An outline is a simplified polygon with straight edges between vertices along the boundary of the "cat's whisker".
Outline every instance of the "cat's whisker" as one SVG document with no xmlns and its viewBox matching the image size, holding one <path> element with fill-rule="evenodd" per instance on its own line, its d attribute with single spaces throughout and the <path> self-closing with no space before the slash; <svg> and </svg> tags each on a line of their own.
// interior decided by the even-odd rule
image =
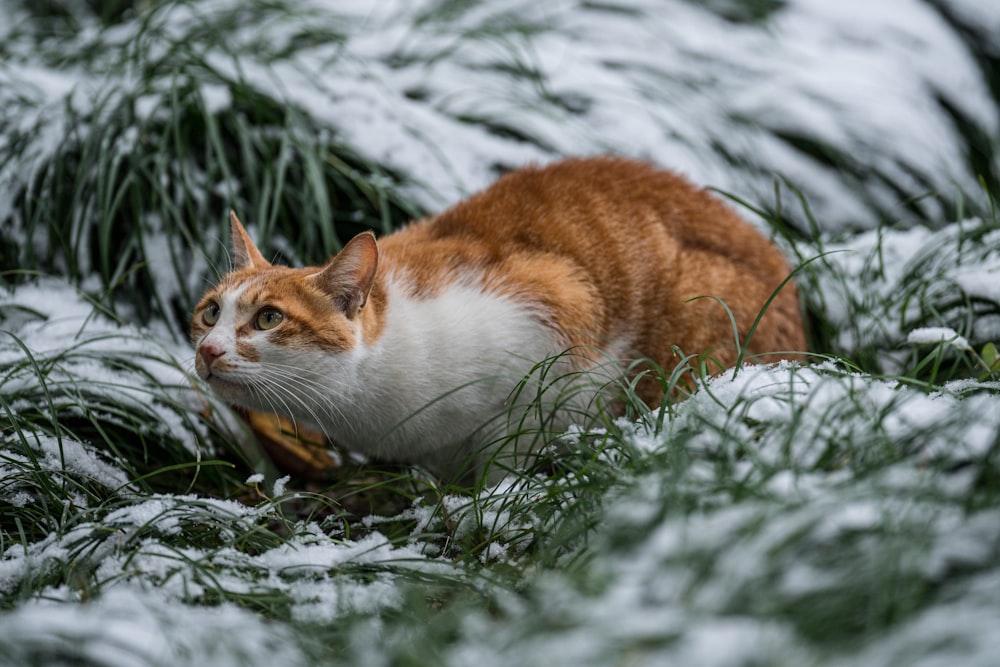
<svg viewBox="0 0 1000 667">
<path fill-rule="evenodd" d="M 261 368 L 265 368 L 296 382 L 304 386 L 312 386 L 324 391 L 329 391 L 329 383 L 323 383 L 324 377 L 313 371 L 298 366 L 287 364 L 279 364 L 272 362 L 260 362 Z"/>
<path fill-rule="evenodd" d="M 294 427 L 296 438 L 298 435 L 298 424 L 295 417 L 295 413 L 288 404 L 280 392 L 272 391 L 271 384 L 259 378 L 250 377 L 248 385 L 255 390 L 262 403 L 270 406 L 271 411 L 277 414 L 282 415 L 291 420 Z M 275 400 L 282 405 L 279 407 L 275 402 Z"/>
<path fill-rule="evenodd" d="M 270 412 L 287 418 L 292 423 L 294 430 L 294 436 L 299 438 L 298 423 L 295 412 L 282 396 L 275 392 L 271 391 L 270 387 L 263 384 L 257 387 L 257 391 L 263 403 L 270 405 Z"/>
<path fill-rule="evenodd" d="M 276 370 L 290 371 L 299 379 L 313 382 L 324 391 L 329 391 L 329 385 L 322 382 L 323 377 L 315 372 L 296 365 L 276 363 L 269 361 L 267 362 L 261 362 L 261 365 Z M 341 360 L 333 359 L 332 361 L 338 366 L 337 370 L 341 371 L 335 376 L 339 379 L 347 379 L 344 389 L 346 394 L 351 394 L 353 390 L 353 374 L 348 372 Z M 309 375 L 315 375 L 316 379 L 309 378 Z"/>
<path fill-rule="evenodd" d="M 324 421 L 317 412 L 317 410 L 323 413 L 331 421 L 335 421 L 335 416 L 345 417 L 343 414 L 336 415 L 332 410 L 335 406 L 331 405 L 328 400 L 324 400 L 323 394 L 319 389 L 307 386 L 297 385 L 295 383 L 286 381 L 284 386 L 293 390 L 297 389 L 303 394 L 310 394 L 313 398 L 315 403 L 310 403 L 306 401 L 306 396 L 294 394 L 290 397 L 307 412 L 315 423 L 322 424 Z"/>
<path fill-rule="evenodd" d="M 286 397 L 302 407 L 305 412 L 309 414 L 315 426 L 320 429 L 328 439 L 333 440 L 331 435 L 324 426 L 325 421 L 317 414 L 316 409 L 321 409 L 332 421 L 334 416 L 330 409 L 333 405 L 326 396 L 322 386 L 289 372 L 276 369 L 270 363 L 261 365 L 264 369 L 272 372 L 273 379 L 284 382 L 284 387 L 297 388 L 301 391 L 291 391 L 285 392 L 285 396 L 275 395 L 283 404 L 287 412 L 291 413 L 291 407 L 284 401 Z M 316 397 L 316 406 L 310 405 L 299 393 L 310 392 Z M 274 382 L 258 382 L 262 385 L 262 389 L 270 389 Z M 294 414 L 288 414 L 287 416 L 294 420 Z"/>
<path fill-rule="evenodd" d="M 259 397 L 261 404 L 270 406 L 269 411 L 277 415 L 285 416 L 291 422 L 294 429 L 293 434 L 295 438 L 300 438 L 299 425 L 294 412 L 285 400 L 281 395 L 270 391 L 270 386 L 264 382 L 257 380 L 253 380 L 249 387 L 252 393 Z M 319 429 L 327 439 L 332 441 L 329 435 L 320 424 Z M 273 399 L 277 399 L 282 405 L 282 407 L 278 407 Z"/>
</svg>

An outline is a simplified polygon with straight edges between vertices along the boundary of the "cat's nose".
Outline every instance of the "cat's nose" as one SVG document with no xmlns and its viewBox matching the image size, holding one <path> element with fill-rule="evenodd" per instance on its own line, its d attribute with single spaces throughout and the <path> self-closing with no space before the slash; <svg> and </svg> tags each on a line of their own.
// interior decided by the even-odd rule
<svg viewBox="0 0 1000 667">
<path fill-rule="evenodd" d="M 225 351 L 221 347 L 210 344 L 204 344 L 199 347 L 199 353 L 203 360 L 206 367 L 210 369 L 215 360 L 224 355 Z"/>
</svg>

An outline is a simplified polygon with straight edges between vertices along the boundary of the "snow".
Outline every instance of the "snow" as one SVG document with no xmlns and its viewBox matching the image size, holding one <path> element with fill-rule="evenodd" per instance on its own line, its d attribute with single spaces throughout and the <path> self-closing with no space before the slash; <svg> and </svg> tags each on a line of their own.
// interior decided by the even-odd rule
<svg viewBox="0 0 1000 667">
<path fill-rule="evenodd" d="M 33 463 L 39 469 L 52 472 L 69 471 L 81 476 L 98 482 L 114 490 L 122 490 L 131 488 L 128 476 L 118 467 L 107 461 L 105 455 L 88 444 L 64 437 L 60 438 L 51 436 L 35 435 L 31 444 L 40 457 L 33 459 Z M 0 474 L 14 472 L 12 467 L 0 466 Z M 21 458 L 22 462 L 27 460 L 16 455 L 11 455 L 12 458 Z"/>
<path fill-rule="evenodd" d="M 805 259 L 819 258 L 813 263 L 819 277 L 813 286 L 800 285 L 838 333 L 838 350 L 848 351 L 869 347 L 884 349 L 883 370 L 890 372 L 901 372 L 899 349 L 913 330 L 942 330 L 948 318 L 965 299 L 1000 303 L 1000 234 L 988 220 L 969 219 L 935 230 L 920 226 L 907 229 L 884 228 L 861 233 L 839 242 L 821 242 L 815 246 L 801 245 L 795 252 Z M 1000 320 L 994 315 L 985 315 L 962 325 L 971 328 L 953 331 L 972 347 L 1000 337 Z"/>
<path fill-rule="evenodd" d="M 988 3 L 984 3 L 977 0 L 950 0 L 947 4 L 942 6 L 945 13 L 956 18 L 959 25 L 966 29 L 985 35 L 996 35 L 1000 30 L 1000 15 Z M 989 39 L 984 43 L 994 57 L 1000 53 L 1000 48 L 995 40 Z"/>
<path fill-rule="evenodd" d="M 84 604 L 69 604 L 56 600 L 34 599 L 20 606 L 15 612 L 6 614 L 0 627 L 0 651 L 11 664 L 25 664 L 40 655 L 59 657 L 61 661 L 81 661 L 110 667 L 212 665 L 224 666 L 269 665 L 306 665 L 306 661 L 285 630 L 248 611 L 231 604 L 208 607 L 188 606 L 180 616 L 175 603 L 154 590 L 115 588 Z"/>
<path fill-rule="evenodd" d="M 980 492 L 979 466 L 994 456 L 1000 433 L 997 385 L 971 377 L 931 391 L 854 371 L 835 361 L 742 368 L 717 377 L 662 418 L 612 423 L 627 447 L 598 454 L 602 470 L 623 470 L 598 499 L 586 475 L 509 479 L 473 498 L 418 499 L 398 516 L 365 518 L 365 535 L 339 536 L 309 521 L 293 522 L 287 540 L 245 544 L 282 514 L 279 499 L 296 493 L 285 476 L 257 506 L 183 493 L 141 493 L 124 462 L 87 438 L 44 431 L 45 398 L 85 397 L 95 412 L 114 405 L 146 416 L 154 439 L 170 439 L 196 459 L 204 454 L 209 425 L 195 416 L 210 398 L 188 377 L 193 353 L 162 321 L 142 330 L 102 314 L 88 298 L 98 287 L 45 278 L 0 292 L 0 415 L 15 427 L 0 432 L 0 503 L 14 513 L 48 501 L 37 480 L 63 480 L 65 521 L 43 537 L 0 545 L 0 594 L 12 602 L 0 617 L 0 655 L 16 664 L 49 659 L 111 665 L 308 664 L 297 625 L 344 624 L 350 637 L 345 663 L 390 664 L 393 647 L 425 634 L 419 618 L 392 633 L 383 619 L 405 612 L 413 583 L 448 579 L 489 598 L 493 605 L 469 605 L 440 656 L 441 664 L 519 665 L 650 664 L 994 664 L 998 652 L 1000 512 L 964 502 Z M 917 205 L 938 228 L 915 224 L 900 200 L 930 190 L 948 194 L 974 183 L 954 121 L 937 101 L 944 97 L 995 144 L 1000 122 L 978 64 L 932 3 L 790 0 L 762 25 L 734 22 L 686 0 L 537 1 L 501 0 L 443 11 L 437 0 L 310 0 L 291 12 L 232 26 L 224 47 L 204 50 L 212 75 L 193 80 L 205 111 L 219 114 L 234 104 L 230 79 L 304 112 L 367 158 L 402 174 L 408 193 L 433 210 L 491 182 L 498 169 L 565 155 L 608 151 L 649 158 L 753 202 L 771 201 L 776 175 L 802 189 L 819 220 L 821 235 L 788 249 L 815 262 L 816 278 L 801 291 L 838 334 L 835 351 L 880 350 L 882 371 L 899 372 L 928 345 L 959 355 L 1000 337 L 1000 318 L 955 319 L 955 302 L 1000 300 L 1000 234 L 990 221 L 972 218 L 947 224 L 953 212 L 936 197 Z M 136 69 L 116 73 L 117 56 L 49 62 L 36 56 L 15 26 L 27 16 L 19 5 L 0 2 L 0 107 L 5 110 L 0 155 L 19 147 L 19 160 L 0 161 L 0 220 L 16 245 L 27 239 L 11 194 L 34 180 L 72 130 L 83 134 L 128 104 L 142 123 L 158 117 L 172 89 L 161 81 L 149 88 Z M 856 645 L 817 648 L 779 611 L 824 603 L 827 612 L 850 616 L 886 580 L 929 597 Z M 87 23 L 72 40 L 80 50 L 97 41 L 139 50 L 153 63 L 214 18 L 244 5 L 236 0 L 207 0 L 156 9 L 160 31 L 138 40 L 134 21 L 103 30 Z M 196 289 L 206 268 L 152 216 L 140 220 L 156 298 L 168 302 Z M 530 557 L 535 537 L 562 520 L 569 526 L 555 566 L 522 568 L 511 592 L 503 575 Z M 970 31 L 1000 34 L 1000 10 L 977 0 L 953 0 L 947 7 Z M 846 156 L 849 168 L 834 169 L 795 147 L 789 136 L 826 142 Z M 457 562 L 435 534 L 482 544 L 476 568 Z M 282 600 L 291 624 L 251 611 L 253 601 Z M 575 428 L 565 435 L 566 444 L 606 438 L 609 430 Z M 189 285 L 176 285 L 169 267 L 179 257 L 192 265 Z M 567 518 L 522 510 L 557 497 Z M 344 36 L 292 49 L 310 29 Z M 122 156 L 143 137 L 134 128 L 114 140 Z M 594 524 L 584 538 L 572 530 L 577 511 Z M 410 536 L 390 541 L 388 526 L 411 522 Z M 102 489 L 111 503 L 75 491 L 75 484 Z M 236 439 L 244 435 L 233 420 L 214 423 Z M 245 484 L 262 486 L 269 477 L 254 473 Z M 59 418 L 81 406 L 66 399 Z M 38 231 L 35 250 L 48 252 Z"/>
<path fill-rule="evenodd" d="M 970 349 L 969 345 L 967 340 L 952 329 L 948 327 L 922 327 L 909 332 L 906 339 L 908 343 L 922 345 L 941 343 L 945 343 L 957 349 L 964 350 Z"/>
<path fill-rule="evenodd" d="M 185 408 L 207 409 L 213 400 L 208 392 L 196 389 L 191 376 L 183 369 L 194 360 L 190 348 L 169 339 L 155 339 L 147 332 L 113 322 L 94 306 L 82 291 L 56 279 L 43 279 L 8 292 L 0 292 L 0 316 L 5 329 L 0 349 L 0 364 L 13 366 L 0 381 L 0 390 L 19 410 L 35 409 L 37 404 L 20 405 L 17 397 L 32 396 L 44 401 L 46 396 L 67 397 L 72 404 L 75 397 L 90 397 L 100 410 L 101 401 L 108 401 L 155 416 L 155 433 L 177 439 L 189 452 L 197 453 L 206 434 L 204 425 L 199 428 L 184 412 Z M 52 452 L 47 440 L 40 440 L 36 446 L 41 450 Z M 61 457 L 66 457 L 66 448 L 74 445 L 64 443 Z M 21 364 L 28 353 L 33 363 Z M 116 480 L 110 488 L 121 486 Z M 231 422 L 220 425 L 232 428 Z"/>
<path fill-rule="evenodd" d="M 752 201 L 770 201 L 775 176 L 786 176 L 806 193 L 828 230 L 871 225 L 870 207 L 904 216 L 899 193 L 952 192 L 968 171 L 954 123 L 937 100 L 942 95 L 989 136 L 997 136 L 998 120 L 976 63 L 932 6 L 920 0 L 899 0 L 882 8 L 859 0 L 837 3 L 809 0 L 789 1 L 765 26 L 735 23 L 683 0 L 635 0 L 609 4 L 501 0 L 477 7 L 439 13 L 435 0 L 331 3 L 318 0 L 297 4 L 296 12 L 228 30 L 225 49 L 210 49 L 203 55 L 218 79 L 199 82 L 201 102 L 211 112 L 231 104 L 226 79 L 247 83 L 262 93 L 303 110 L 329 126 L 367 158 L 406 175 L 409 193 L 432 210 L 482 187 L 495 177 L 495 167 L 549 160 L 558 155 L 612 152 L 645 157 Z M 155 113 L 158 93 L 148 93 L 140 78 L 109 82 L 105 66 L 92 72 L 79 65 L 43 68 L 15 48 L 0 70 L 0 102 L 17 105 L 20 128 L 34 137 L 27 162 L 0 169 L 0 184 L 19 182 L 57 148 L 68 120 L 64 99 L 80 106 L 110 94 L 105 114 L 137 91 L 139 118 Z M 207 0 L 194 8 L 177 4 L 157 11 L 161 31 L 136 47 L 149 62 L 161 58 L 194 27 L 233 11 L 234 0 Z M 782 137 L 803 135 L 829 144 L 851 160 L 851 171 L 826 168 Z M 130 56 L 136 28 L 129 23 L 103 33 L 82 31 L 80 44 L 100 38 L 121 44 L 123 57 Z M 296 35 L 315 29 L 344 38 L 295 48 Z M 515 128 L 526 140 L 512 140 L 494 133 L 489 123 Z M 917 204 L 934 217 L 945 211 L 930 197 Z M 964 13 L 991 13 L 962 2 Z M 295 49 L 288 58 L 269 58 L 287 48 Z M 269 48 L 261 49 L 261 30 L 266 30 Z M 511 76 L 511 69 L 532 72 L 532 76 Z M 860 183 L 869 202 L 856 197 Z M 459 34 L 492 36 L 460 40 Z"/>
<path fill-rule="evenodd" d="M 280 497 L 285 495 L 286 491 L 286 486 L 290 480 L 290 476 L 287 475 L 280 478 L 275 481 L 273 489 L 273 493 L 275 497 Z"/>
</svg>

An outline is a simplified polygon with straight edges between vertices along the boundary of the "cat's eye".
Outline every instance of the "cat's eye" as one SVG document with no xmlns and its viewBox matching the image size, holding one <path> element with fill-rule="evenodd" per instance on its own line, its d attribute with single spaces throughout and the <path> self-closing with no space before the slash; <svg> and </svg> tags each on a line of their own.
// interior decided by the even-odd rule
<svg viewBox="0 0 1000 667">
<path fill-rule="evenodd" d="M 283 321 L 284 317 L 280 311 L 273 309 L 265 309 L 258 312 L 255 322 L 256 328 L 260 330 L 268 330 L 274 328 Z"/>
<path fill-rule="evenodd" d="M 216 303 L 212 303 L 203 311 L 202 321 L 208 326 L 213 326 L 218 322 L 221 312 L 221 308 Z"/>
</svg>

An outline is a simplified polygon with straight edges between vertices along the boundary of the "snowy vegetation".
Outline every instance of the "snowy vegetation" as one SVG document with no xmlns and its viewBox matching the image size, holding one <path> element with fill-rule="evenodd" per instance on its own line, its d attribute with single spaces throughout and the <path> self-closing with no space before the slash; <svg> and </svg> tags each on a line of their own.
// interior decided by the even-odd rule
<svg viewBox="0 0 1000 667">
<path fill-rule="evenodd" d="M 993 665 L 1000 622 L 1000 303 L 1000 8 L 975 0 L 711 0 L 489 0 L 192 1 L 163 3 L 0 0 L 0 657 L 10 665 L 610 665 Z M 193 381 L 185 323 L 194 300 L 225 266 L 227 210 L 238 211 L 264 250 L 291 263 L 320 262 L 362 228 L 384 232 L 462 197 L 523 162 L 602 152 L 648 158 L 714 187 L 788 251 L 809 317 L 812 364 L 741 368 L 706 383 L 691 399 L 562 435 L 572 446 L 546 466 L 477 493 L 439 487 L 418 470 L 380 468 L 349 460 L 328 480 L 287 479 L 260 457 L 241 422 Z"/>
</svg>

